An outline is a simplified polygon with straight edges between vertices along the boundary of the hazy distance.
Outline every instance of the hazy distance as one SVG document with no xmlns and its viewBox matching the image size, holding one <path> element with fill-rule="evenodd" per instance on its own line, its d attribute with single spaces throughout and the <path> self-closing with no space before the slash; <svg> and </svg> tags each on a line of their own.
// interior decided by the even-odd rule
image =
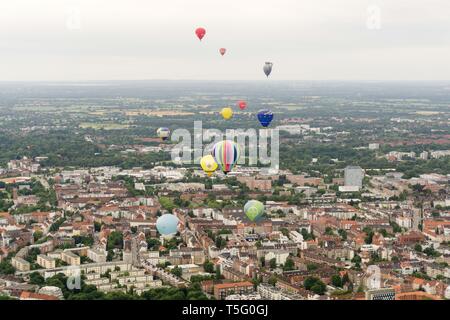
<svg viewBox="0 0 450 320">
<path fill-rule="evenodd" d="M 450 20 L 448 16 L 450 4 L 449 0 L 430 0 L 425 2 L 417 0 L 319 0 L 227 0 L 168 0 L 164 1 L 124 0 L 17 0 L 0 2 L 0 81 L 37 81 L 128 80 L 152 79 L 237 80 L 266 80 L 262 68 L 265 61 L 272 61 L 274 65 L 271 80 L 450 80 Z M 207 28 L 207 35 L 200 44 L 193 31 L 199 26 Z M 227 48 L 227 54 L 222 58 L 217 50 L 222 47 Z"/>
</svg>

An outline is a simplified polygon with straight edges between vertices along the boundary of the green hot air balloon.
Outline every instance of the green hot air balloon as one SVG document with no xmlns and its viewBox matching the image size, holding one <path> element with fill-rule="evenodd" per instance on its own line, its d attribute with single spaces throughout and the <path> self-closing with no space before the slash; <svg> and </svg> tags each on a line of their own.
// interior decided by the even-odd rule
<svg viewBox="0 0 450 320">
<path fill-rule="evenodd" d="M 244 211 L 246 215 L 250 220 L 254 222 L 260 219 L 262 216 L 264 212 L 264 205 L 262 202 L 255 200 L 251 200 L 246 203 L 244 207 Z"/>
</svg>

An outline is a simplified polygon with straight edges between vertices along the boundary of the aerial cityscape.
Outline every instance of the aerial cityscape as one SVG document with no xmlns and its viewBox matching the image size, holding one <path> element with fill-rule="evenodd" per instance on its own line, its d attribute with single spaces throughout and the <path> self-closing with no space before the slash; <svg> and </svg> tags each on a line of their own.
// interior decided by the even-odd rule
<svg viewBox="0 0 450 320">
<path fill-rule="evenodd" d="M 288 300 L 450 300 L 450 81 L 437 79 L 379 80 L 291 80 L 289 63 L 275 54 L 254 64 L 255 74 L 236 81 L 225 74 L 227 60 L 239 55 L 239 48 L 217 46 L 211 53 L 224 74 L 204 79 L 205 73 L 191 74 L 188 57 L 183 75 L 164 80 L 142 74 L 143 80 L 101 76 L 96 80 L 73 77 L 76 67 L 58 74 L 58 65 L 38 82 L 30 69 L 30 78 L 4 80 L 0 81 L 0 300 L 228 300 L 233 301 Z M 192 25 L 184 41 L 197 50 L 209 51 L 221 33 L 205 25 Z M 83 65 L 88 75 L 91 66 Z"/>
<path fill-rule="evenodd" d="M 62 86 L 52 84 L 20 86 L 20 96 L 15 93 L 17 86 L 1 85 L 4 105 L 1 112 L 0 226 L 1 238 L 0 291 L 3 297 L 23 299 L 326 299 L 371 299 L 382 296 L 398 299 L 449 299 L 450 257 L 450 189 L 449 85 L 437 83 L 425 87 L 420 83 L 320 83 L 286 82 L 270 84 L 270 96 L 255 83 L 212 83 L 168 82 L 106 83 L 73 84 Z M 262 127 L 257 118 L 258 109 L 270 107 L 274 116 L 269 128 L 279 131 L 279 171 L 268 165 L 236 164 L 226 176 L 216 163 L 211 172 L 203 170 L 198 159 L 185 163 L 171 160 L 178 141 L 158 136 L 157 131 L 160 127 L 194 129 L 194 121 L 201 121 L 205 133 L 209 128 L 246 129 Z M 158 218 L 169 214 L 177 218 L 171 238 L 163 236 L 157 228 Z M 246 100 L 245 110 L 235 106 L 232 119 L 224 121 L 219 112 L 223 105 L 234 106 L 243 96 Z M 251 200 L 263 204 L 255 213 L 261 219 L 246 214 L 245 205 Z M 188 153 L 195 154 L 194 143 Z"/>
</svg>

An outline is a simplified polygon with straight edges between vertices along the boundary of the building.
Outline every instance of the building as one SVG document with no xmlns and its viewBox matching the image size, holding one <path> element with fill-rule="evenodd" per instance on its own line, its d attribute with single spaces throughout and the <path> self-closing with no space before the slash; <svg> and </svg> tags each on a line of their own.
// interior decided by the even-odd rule
<svg viewBox="0 0 450 320">
<path fill-rule="evenodd" d="M 242 281 L 244 282 L 240 282 L 228 283 L 218 284 L 214 286 L 214 295 L 217 300 L 223 300 L 229 295 L 236 294 L 240 294 L 240 295 L 254 292 L 254 288 L 252 283 L 248 281 Z"/>
<path fill-rule="evenodd" d="M 27 291 L 23 291 L 20 295 L 19 299 L 22 300 L 58 300 L 58 298 L 57 297 L 45 294 L 36 293 Z"/>
<path fill-rule="evenodd" d="M 347 186 L 356 186 L 360 188 L 362 188 L 362 183 L 364 176 L 364 172 L 361 167 L 357 166 L 347 166 L 344 170 L 344 185 Z"/>
<path fill-rule="evenodd" d="M 88 258 L 97 263 L 99 263 L 106 262 L 107 256 L 107 254 L 105 250 L 101 249 L 88 249 L 87 254 Z"/>
<path fill-rule="evenodd" d="M 304 298 L 298 294 L 290 292 L 283 290 L 280 288 L 269 285 L 269 284 L 262 283 L 257 287 L 257 291 L 263 300 L 304 300 Z"/>
<path fill-rule="evenodd" d="M 18 257 L 14 257 L 11 259 L 11 263 L 14 268 L 20 271 L 30 271 L 31 265 L 30 263 L 22 258 Z"/>
<path fill-rule="evenodd" d="M 40 254 L 40 255 L 37 256 L 37 264 L 38 264 L 44 268 L 47 269 L 52 269 L 56 268 L 56 259 L 50 257 L 45 255 Z"/>
<path fill-rule="evenodd" d="M 379 288 L 381 289 L 376 289 L 368 290 L 366 293 L 366 300 L 395 300 L 395 290 L 392 288 Z"/>
<path fill-rule="evenodd" d="M 429 156 L 429 153 L 426 151 L 422 151 L 424 152 L 420 153 L 420 159 L 424 160 L 428 160 Z"/>
<path fill-rule="evenodd" d="M 61 259 L 65 262 L 70 265 L 79 265 L 81 264 L 80 257 L 72 252 L 68 251 L 64 251 L 61 255 Z"/>
<path fill-rule="evenodd" d="M 400 293 L 396 295 L 396 299 L 394 300 L 443 300 L 439 297 L 422 291 L 413 291 L 415 292 L 410 292 Z"/>
</svg>

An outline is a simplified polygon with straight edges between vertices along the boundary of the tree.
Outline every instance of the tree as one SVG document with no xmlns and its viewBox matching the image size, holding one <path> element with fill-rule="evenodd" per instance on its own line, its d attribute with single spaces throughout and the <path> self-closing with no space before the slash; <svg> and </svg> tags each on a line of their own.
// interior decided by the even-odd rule
<svg viewBox="0 0 450 320">
<path fill-rule="evenodd" d="M 319 279 L 315 277 L 307 277 L 304 281 L 303 286 L 304 284 L 305 289 L 310 290 L 311 288 Z"/>
<path fill-rule="evenodd" d="M 422 246 L 421 245 L 417 243 L 414 248 L 416 250 L 414 251 L 421 252 L 422 252 Z"/>
<path fill-rule="evenodd" d="M 160 203 L 163 208 L 170 212 L 172 212 L 173 209 L 177 207 L 172 199 L 167 197 L 160 197 L 159 200 Z"/>
<path fill-rule="evenodd" d="M 217 248 L 221 249 L 225 247 L 227 243 L 226 239 L 225 239 L 220 236 L 218 236 L 217 238 L 216 236 L 215 244 Z"/>
<path fill-rule="evenodd" d="M 276 276 L 272 274 L 268 280 L 268 284 L 273 285 L 271 286 L 275 286 L 277 282 L 277 278 Z"/>
<path fill-rule="evenodd" d="M 29 283 L 32 284 L 42 286 L 45 282 L 45 280 L 43 276 L 41 276 L 38 272 L 34 272 L 29 275 L 30 279 Z"/>
<path fill-rule="evenodd" d="M 107 250 L 111 250 L 115 248 L 119 248 L 122 249 L 123 247 L 123 235 L 122 233 L 117 231 L 114 231 L 110 233 L 107 240 Z"/>
<path fill-rule="evenodd" d="M 285 263 L 283 267 L 283 270 L 286 271 L 294 270 L 295 269 L 295 265 L 293 260 L 289 258 L 288 258 Z"/>
<path fill-rule="evenodd" d="M 272 258 L 269 262 L 269 265 L 271 269 L 275 269 L 277 267 L 276 258 Z"/>
<path fill-rule="evenodd" d="M 33 233 L 33 237 L 35 242 L 39 240 L 43 235 L 44 234 L 40 231 L 36 231 Z"/>
<path fill-rule="evenodd" d="M 311 287 L 311 291 L 319 295 L 323 295 L 326 291 L 326 286 L 322 281 L 318 281 Z"/>
<path fill-rule="evenodd" d="M 13 274 L 15 273 L 15 269 L 11 264 L 10 262 L 5 260 L 0 263 L 0 274 Z"/>
<path fill-rule="evenodd" d="M 203 265 L 203 267 L 205 271 L 206 272 L 210 273 L 214 273 L 215 269 L 214 271 L 214 265 L 213 263 L 209 261 L 205 261 Z"/>
<path fill-rule="evenodd" d="M 362 260 L 360 256 L 356 254 L 352 259 L 351 262 L 356 263 L 361 263 Z"/>
<path fill-rule="evenodd" d="M 159 240 L 157 239 L 151 238 L 147 238 L 146 241 L 147 241 L 148 249 L 151 250 L 157 250 L 158 248 L 161 244 Z"/>
<path fill-rule="evenodd" d="M 333 275 L 331 281 L 333 286 L 338 287 L 342 287 L 343 284 L 342 281 L 341 277 L 338 275 Z"/>
<path fill-rule="evenodd" d="M 289 230 L 286 228 L 281 228 L 280 230 L 284 236 L 288 236 L 289 234 Z"/>
<path fill-rule="evenodd" d="M 343 229 L 339 229 L 338 232 L 338 234 L 342 237 L 340 238 L 344 241 L 347 240 L 347 235 L 348 237 L 347 231 Z"/>
<path fill-rule="evenodd" d="M 317 264 L 312 263 L 308 263 L 306 267 L 307 267 L 307 271 L 313 271 L 318 269 L 318 268 Z"/>
<path fill-rule="evenodd" d="M 181 277 L 182 275 L 182 269 L 179 267 L 178 266 L 174 267 L 171 271 L 171 273 L 175 275 L 176 276 Z"/>
<path fill-rule="evenodd" d="M 310 290 L 319 295 L 323 295 L 324 294 L 326 290 L 326 286 L 319 278 L 313 277 L 309 277 L 305 279 L 303 284 L 304 284 L 305 289 Z"/>
<path fill-rule="evenodd" d="M 350 279 L 349 278 L 348 273 L 345 273 L 343 277 L 342 278 L 342 285 L 344 285 L 348 283 L 350 283 Z"/>
<path fill-rule="evenodd" d="M 260 263 L 262 267 L 265 267 L 265 258 L 264 257 L 260 257 Z"/>
</svg>

